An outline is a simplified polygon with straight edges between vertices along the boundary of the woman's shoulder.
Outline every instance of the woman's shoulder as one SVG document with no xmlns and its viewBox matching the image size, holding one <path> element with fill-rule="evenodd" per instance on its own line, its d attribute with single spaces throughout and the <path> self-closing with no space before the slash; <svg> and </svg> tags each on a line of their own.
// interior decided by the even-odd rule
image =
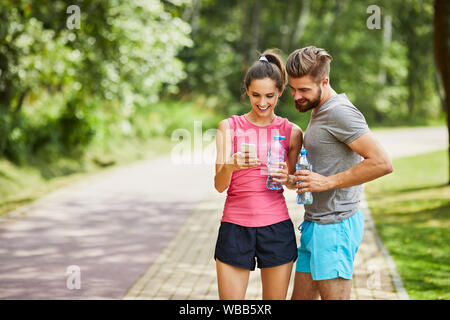
<svg viewBox="0 0 450 320">
<path fill-rule="evenodd" d="M 289 129 L 296 125 L 290 121 L 286 118 L 280 116 L 276 116 L 278 117 L 278 123 L 279 125 Z"/>
<path fill-rule="evenodd" d="M 225 130 L 230 128 L 229 119 L 231 118 L 227 118 L 222 120 L 221 120 L 218 125 L 218 129 L 221 130 Z"/>
<path fill-rule="evenodd" d="M 240 122 L 242 117 L 243 116 L 233 115 L 229 117 L 224 119 L 219 122 L 218 129 L 233 129 L 236 125 L 236 123 Z"/>
<path fill-rule="evenodd" d="M 289 119 L 279 116 L 277 117 L 280 119 L 280 123 L 282 123 L 284 125 L 292 126 L 294 128 L 301 130 L 299 126 L 293 122 L 289 121 Z"/>
<path fill-rule="evenodd" d="M 219 124 L 220 126 L 221 122 L 223 126 L 227 125 L 227 128 L 235 129 L 237 127 L 241 127 L 246 125 L 245 116 L 246 115 L 234 115 L 222 120 Z"/>
<path fill-rule="evenodd" d="M 298 124 L 292 123 L 292 132 L 295 133 L 293 132 L 298 133 L 302 133 L 302 129 L 297 125 Z"/>
<path fill-rule="evenodd" d="M 300 127 L 296 124 L 288 120 L 287 118 L 279 117 L 281 126 L 283 129 L 285 133 L 283 134 L 288 135 L 293 139 L 295 140 L 298 139 L 301 135 L 302 137 L 303 133 Z"/>
<path fill-rule="evenodd" d="M 298 125 L 294 124 L 293 125 L 291 131 L 291 137 L 298 137 L 303 135 L 303 131 L 302 130 Z"/>
</svg>

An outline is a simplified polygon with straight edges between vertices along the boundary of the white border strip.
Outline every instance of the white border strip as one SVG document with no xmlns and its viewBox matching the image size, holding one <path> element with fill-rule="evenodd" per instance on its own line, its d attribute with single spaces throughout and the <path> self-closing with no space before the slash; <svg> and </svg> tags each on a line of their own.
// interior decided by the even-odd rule
<svg viewBox="0 0 450 320">
<path fill-rule="evenodd" d="M 383 255 L 386 260 L 387 264 L 395 289 L 396 290 L 400 300 L 411 300 L 403 285 L 401 278 L 396 269 L 395 264 L 393 260 L 388 251 L 384 245 L 379 235 L 376 230 L 367 201 L 366 202 L 365 197 L 363 193 L 360 205 L 360 207 L 365 215 L 366 220 L 368 224 L 368 228 L 374 233 L 377 245 L 381 251 Z"/>
</svg>

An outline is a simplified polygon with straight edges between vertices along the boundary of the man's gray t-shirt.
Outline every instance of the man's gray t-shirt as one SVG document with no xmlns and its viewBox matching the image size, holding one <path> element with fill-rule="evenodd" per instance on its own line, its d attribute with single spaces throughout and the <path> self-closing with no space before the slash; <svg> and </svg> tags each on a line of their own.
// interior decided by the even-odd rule
<svg viewBox="0 0 450 320">
<path fill-rule="evenodd" d="M 304 137 L 304 146 L 308 153 L 308 158 L 312 165 L 312 170 L 324 176 L 328 176 L 348 170 L 362 161 L 362 157 L 346 145 L 370 131 L 363 115 L 349 100 L 345 94 L 339 94 L 331 97 L 312 115 Z M 360 199 L 363 189 L 362 185 L 352 187 L 336 189 L 313 193 L 313 204 L 305 206 L 305 213 L 304 220 L 316 222 L 320 224 L 330 224 L 339 222 L 350 217 L 358 211 Z"/>
</svg>

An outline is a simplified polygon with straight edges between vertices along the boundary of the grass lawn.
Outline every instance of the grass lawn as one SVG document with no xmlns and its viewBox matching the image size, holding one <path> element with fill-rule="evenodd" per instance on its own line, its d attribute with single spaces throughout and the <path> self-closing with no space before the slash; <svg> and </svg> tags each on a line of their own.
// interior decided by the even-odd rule
<svg viewBox="0 0 450 320">
<path fill-rule="evenodd" d="M 30 159 L 29 165 L 17 166 L 4 159 L 0 159 L 0 217 L 17 208 L 33 201 L 59 188 L 89 175 L 115 166 L 128 164 L 138 160 L 147 159 L 169 152 L 176 143 L 165 137 L 155 137 L 142 142 L 136 139 L 129 139 L 121 141 L 116 141 L 112 144 L 107 146 L 93 146 L 80 158 L 58 158 L 50 163 L 38 158 Z"/>
<path fill-rule="evenodd" d="M 394 173 L 366 184 L 365 193 L 379 234 L 394 260 L 405 287 L 411 299 L 450 299 L 450 185 L 448 185 L 448 157 L 446 150 L 412 157 L 403 158 L 394 160 Z"/>
</svg>

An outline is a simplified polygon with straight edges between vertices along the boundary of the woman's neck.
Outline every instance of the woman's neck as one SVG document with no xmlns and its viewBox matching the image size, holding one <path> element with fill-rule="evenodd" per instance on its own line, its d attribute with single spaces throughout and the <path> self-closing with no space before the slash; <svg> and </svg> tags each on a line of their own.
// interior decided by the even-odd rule
<svg viewBox="0 0 450 320">
<path fill-rule="evenodd" d="M 266 126 L 271 124 L 275 118 L 276 116 L 273 112 L 269 115 L 264 117 L 261 117 L 257 114 L 253 112 L 253 110 L 250 111 L 250 112 L 246 114 L 247 119 L 252 123 L 258 126 Z"/>
</svg>

